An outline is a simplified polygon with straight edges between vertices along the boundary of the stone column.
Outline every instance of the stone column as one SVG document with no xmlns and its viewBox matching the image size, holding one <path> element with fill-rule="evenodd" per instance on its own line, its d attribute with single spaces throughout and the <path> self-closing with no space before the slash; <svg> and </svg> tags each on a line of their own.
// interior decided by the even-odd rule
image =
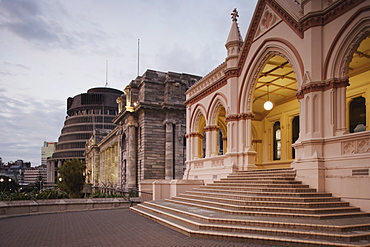
<svg viewBox="0 0 370 247">
<path fill-rule="evenodd" d="M 206 157 L 213 157 L 218 155 L 217 144 L 218 127 L 216 126 L 207 126 L 206 128 L 205 126 L 206 138 Z"/>
<path fill-rule="evenodd" d="M 165 179 L 173 179 L 174 177 L 174 133 L 175 123 L 172 121 L 166 120 L 164 123 L 166 127 L 165 146 Z"/>
<path fill-rule="evenodd" d="M 137 125 L 134 120 L 134 116 L 130 116 L 129 120 L 128 129 L 128 152 L 127 173 L 127 180 L 126 178 L 128 188 L 137 188 L 137 144 L 136 131 Z"/>
<path fill-rule="evenodd" d="M 47 183 L 55 183 L 55 161 L 47 161 Z"/>
</svg>

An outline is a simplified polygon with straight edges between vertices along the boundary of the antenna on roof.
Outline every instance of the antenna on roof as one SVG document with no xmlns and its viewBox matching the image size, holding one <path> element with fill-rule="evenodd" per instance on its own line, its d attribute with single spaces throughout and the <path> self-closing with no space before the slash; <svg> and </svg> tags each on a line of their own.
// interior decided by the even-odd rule
<svg viewBox="0 0 370 247">
<path fill-rule="evenodd" d="M 138 61 L 137 68 L 137 76 L 139 76 L 139 59 L 141 58 L 139 56 L 140 52 L 139 54 L 140 50 L 140 39 L 138 39 L 138 54 L 137 63 Z"/>
<path fill-rule="evenodd" d="M 109 86 L 108 85 L 108 60 L 106 60 L 106 80 L 105 87 Z"/>
</svg>

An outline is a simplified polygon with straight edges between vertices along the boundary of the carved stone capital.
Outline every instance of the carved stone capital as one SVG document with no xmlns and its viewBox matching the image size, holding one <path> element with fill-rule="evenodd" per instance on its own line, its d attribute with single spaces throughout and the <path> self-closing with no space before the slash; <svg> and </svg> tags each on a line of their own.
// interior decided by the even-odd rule
<svg viewBox="0 0 370 247">
<path fill-rule="evenodd" d="M 346 87 L 349 85 L 348 80 L 349 82 L 348 78 L 340 78 L 342 79 L 337 78 L 333 78 L 322 82 L 313 82 L 307 83 L 302 86 L 301 90 L 297 92 L 296 97 L 299 99 L 303 99 L 305 94 L 313 92 L 325 91 L 330 89 L 337 88 Z"/>
<path fill-rule="evenodd" d="M 252 119 L 254 118 L 254 114 L 252 113 L 240 113 L 242 114 L 237 114 L 229 115 L 227 116 L 225 121 L 227 122 L 243 120 Z"/>
<path fill-rule="evenodd" d="M 189 139 L 187 138 L 196 137 L 203 138 L 203 135 L 197 132 L 193 132 L 186 134 L 185 137 L 186 138 Z"/>
<path fill-rule="evenodd" d="M 211 125 L 213 126 L 209 125 L 211 126 L 206 126 L 204 129 L 204 131 L 209 132 L 214 131 L 218 131 L 219 127 L 217 126 Z"/>
</svg>

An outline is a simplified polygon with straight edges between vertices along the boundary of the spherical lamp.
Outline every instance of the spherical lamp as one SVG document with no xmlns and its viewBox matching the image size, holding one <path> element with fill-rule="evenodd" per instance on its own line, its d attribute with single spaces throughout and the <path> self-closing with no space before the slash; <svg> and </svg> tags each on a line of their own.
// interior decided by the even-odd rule
<svg viewBox="0 0 370 247">
<path fill-rule="evenodd" d="M 272 102 L 268 100 L 268 102 L 267 100 L 264 104 L 264 109 L 267 110 L 271 110 L 273 107 L 273 103 Z"/>
</svg>

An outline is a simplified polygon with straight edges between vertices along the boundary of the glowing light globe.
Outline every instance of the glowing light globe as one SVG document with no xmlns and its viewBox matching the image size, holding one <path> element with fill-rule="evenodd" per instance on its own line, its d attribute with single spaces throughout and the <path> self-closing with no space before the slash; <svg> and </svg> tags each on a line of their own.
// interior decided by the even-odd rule
<svg viewBox="0 0 370 247">
<path fill-rule="evenodd" d="M 264 104 L 264 109 L 267 110 L 271 110 L 273 107 L 273 103 L 270 101 L 266 101 Z"/>
</svg>

